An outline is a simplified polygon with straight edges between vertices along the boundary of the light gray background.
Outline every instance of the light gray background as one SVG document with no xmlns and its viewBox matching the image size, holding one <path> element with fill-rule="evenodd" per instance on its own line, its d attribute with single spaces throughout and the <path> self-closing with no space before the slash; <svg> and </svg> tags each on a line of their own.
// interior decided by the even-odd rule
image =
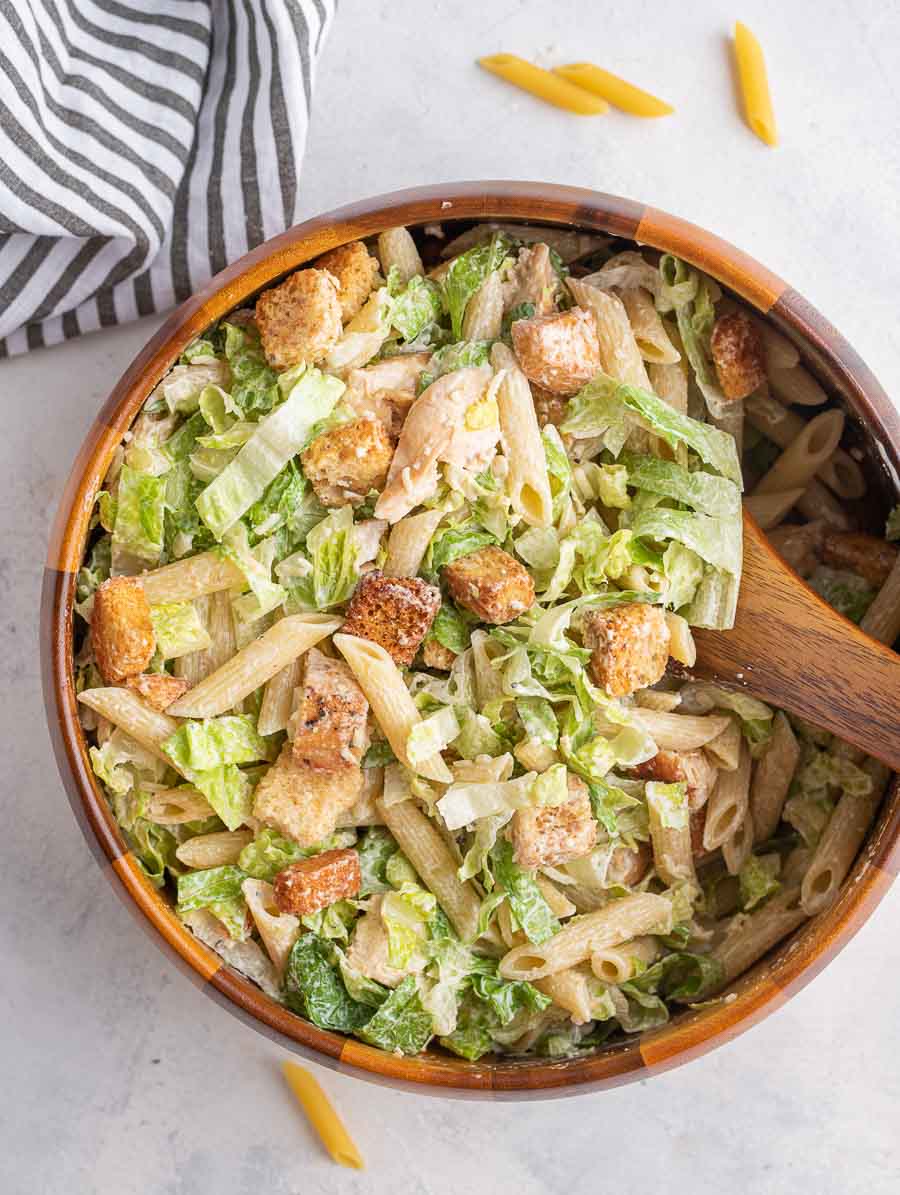
<svg viewBox="0 0 900 1195">
<path fill-rule="evenodd" d="M 790 1005 L 734 1043 L 681 1070 L 618 1091 L 556 1102 L 496 1106 L 418 1098 L 318 1071 L 369 1162 L 363 1176 L 340 1170 L 326 1159 L 275 1070 L 284 1052 L 228 1015 L 177 973 L 135 925 L 97 870 L 67 807 L 49 750 L 38 684 L 37 619 L 40 572 L 47 530 L 75 451 L 108 389 L 159 321 L 150 320 L 0 366 L 0 475 L 5 481 L 0 589 L 6 775 L 0 873 L 0 1191 L 7 1193 L 265 1193 L 518 1191 L 587 1193 L 610 1186 L 644 1190 L 884 1195 L 898 1189 L 900 889 L 895 889 L 839 959 Z M 747 132 L 736 113 L 727 47 L 732 7 L 712 2 L 666 3 L 344 0 L 322 65 L 303 183 L 305 214 L 408 185 L 463 178 L 518 177 L 579 184 L 647 200 L 722 233 L 783 275 L 842 328 L 889 390 L 900 393 L 898 190 L 900 183 L 900 8 L 880 1 L 743 2 L 740 12 L 766 46 L 783 145 L 768 151 Z M 501 49 L 551 63 L 591 58 L 660 93 L 678 108 L 673 118 L 645 123 L 618 115 L 582 120 L 543 106 L 477 70 L 474 57 Z"/>
</svg>

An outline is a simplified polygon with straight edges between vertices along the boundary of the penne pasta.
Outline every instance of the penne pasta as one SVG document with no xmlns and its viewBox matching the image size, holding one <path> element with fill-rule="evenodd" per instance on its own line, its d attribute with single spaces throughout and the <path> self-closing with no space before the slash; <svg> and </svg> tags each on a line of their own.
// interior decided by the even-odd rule
<svg viewBox="0 0 900 1195">
<path fill-rule="evenodd" d="M 529 383 L 511 350 L 499 341 L 491 350 L 491 363 L 502 378 L 496 392 L 505 451 L 508 462 L 508 471 L 505 484 L 514 510 L 531 526 L 549 527 L 552 523 L 553 505 L 545 453 Z"/>
<path fill-rule="evenodd" d="M 78 700 L 125 732 L 152 754 L 168 763 L 172 763 L 161 749 L 161 744 L 177 730 L 178 722 L 167 714 L 159 712 L 146 703 L 130 689 L 112 687 L 85 690 L 78 694 Z"/>
<path fill-rule="evenodd" d="M 800 364 L 800 354 L 795 345 L 783 334 L 778 331 L 766 320 L 751 317 L 754 326 L 759 334 L 763 344 L 767 370 L 778 369 L 791 369 Z"/>
<path fill-rule="evenodd" d="M 396 270 L 402 283 L 408 283 L 413 277 L 424 274 L 424 267 L 413 237 L 404 226 L 383 231 L 378 237 L 378 255 L 383 273 L 386 279 L 392 269 Z"/>
<path fill-rule="evenodd" d="M 659 748 L 688 751 L 702 747 L 720 734 L 728 727 L 730 720 L 729 715 L 691 715 L 662 712 L 643 708 L 635 711 L 636 717 L 650 734 Z"/>
<path fill-rule="evenodd" d="M 780 447 L 785 448 L 799 435 L 805 425 L 802 417 L 767 395 L 753 395 L 745 401 L 747 420 L 758 430 Z M 860 466 L 846 451 L 838 447 L 829 459 L 817 470 L 817 475 L 837 496 L 851 499 L 861 497 L 866 491 L 866 484 Z"/>
<path fill-rule="evenodd" d="M 171 789 L 161 789 L 153 792 L 148 801 L 147 812 L 147 819 L 159 825 L 176 825 L 202 821 L 214 815 L 214 810 L 202 794 L 188 787 Z"/>
<path fill-rule="evenodd" d="M 251 842 L 254 836 L 252 830 L 234 830 L 194 836 L 176 847 L 176 856 L 181 863 L 191 868 L 200 869 L 236 864 L 243 848 Z"/>
<path fill-rule="evenodd" d="M 724 731 L 705 745 L 703 749 L 707 757 L 714 766 L 720 770 L 733 771 L 739 767 L 741 749 L 743 738 L 740 723 L 733 717 Z"/>
<path fill-rule="evenodd" d="M 647 364 L 672 365 L 680 361 L 681 355 L 670 339 L 662 320 L 656 309 L 653 296 L 641 286 L 627 289 L 620 289 L 618 293 L 629 320 L 637 346 L 643 359 Z"/>
<path fill-rule="evenodd" d="M 833 903 L 872 822 L 882 797 L 887 775 L 886 770 L 873 776 L 872 792 L 865 796 L 844 792 L 836 805 L 815 848 L 812 859 L 802 881 L 800 892 L 801 907 L 808 916 L 813 916 L 823 911 Z"/>
<path fill-rule="evenodd" d="M 887 579 L 881 587 L 872 603 L 860 623 L 861 629 L 884 644 L 893 644 L 900 634 L 900 557 L 898 557 Z"/>
<path fill-rule="evenodd" d="M 175 658 L 173 668 L 174 675 L 187 681 L 190 687 L 194 686 L 209 673 L 204 670 L 208 654 L 214 646 L 214 641 L 210 635 L 210 646 L 202 650 L 188 653 Z M 214 595 L 204 595 L 193 602 L 202 625 L 209 631 L 210 606 Z"/>
<path fill-rule="evenodd" d="M 371 641 L 346 634 L 335 634 L 333 641 L 349 665 L 369 702 L 375 720 L 390 744 L 398 760 L 428 779 L 450 784 L 453 775 L 438 753 L 414 767 L 409 760 L 407 745 L 411 729 L 421 721 L 421 716 L 407 688 L 399 669 L 385 649 Z"/>
<path fill-rule="evenodd" d="M 852 530 L 855 524 L 853 518 L 836 496 L 815 476 L 808 483 L 795 504 L 798 512 L 810 520 L 821 520 L 830 526 L 840 530 Z"/>
<path fill-rule="evenodd" d="M 219 715 L 233 708 L 238 702 L 264 684 L 279 671 L 316 643 L 338 629 L 341 620 L 325 614 L 311 613 L 284 617 L 257 639 L 253 641 L 170 707 L 174 715 L 195 718 L 205 718 Z"/>
<path fill-rule="evenodd" d="M 613 378 L 649 390 L 650 383 L 645 366 L 623 303 L 616 295 L 585 283 L 581 280 L 570 277 L 565 282 L 579 306 L 593 313 L 600 347 L 600 353 L 605 372 Z"/>
<path fill-rule="evenodd" d="M 462 328 L 463 338 L 468 341 L 481 340 L 496 340 L 501 335 L 504 303 L 503 288 L 500 271 L 493 271 L 485 279 L 467 305 Z"/>
<path fill-rule="evenodd" d="M 651 782 L 646 785 L 646 796 L 651 843 L 656 871 L 663 883 L 670 887 L 686 881 L 696 882 L 693 860 L 689 813 L 686 794 L 681 799 L 681 806 L 676 808 L 670 795 L 662 795 L 659 788 L 667 788 Z"/>
<path fill-rule="evenodd" d="M 820 406 L 827 401 L 827 394 L 815 378 L 803 366 L 798 364 L 790 368 L 774 367 L 767 370 L 768 383 L 778 399 L 789 406 L 795 404 L 803 406 Z"/>
<path fill-rule="evenodd" d="M 295 915 L 281 912 L 275 903 L 272 885 L 259 879 L 246 878 L 241 885 L 241 890 L 265 950 L 279 974 L 283 974 L 291 951 L 300 933 L 300 921 Z"/>
<path fill-rule="evenodd" d="M 734 876 L 738 875 L 749 858 L 753 847 L 753 825 L 748 811 L 742 820 L 735 828 L 731 835 L 722 844 L 722 856 L 729 874 Z"/>
<path fill-rule="evenodd" d="M 303 669 L 302 657 L 297 657 L 274 675 L 266 684 L 257 722 L 258 733 L 265 736 L 287 729 L 294 703 L 294 692 L 301 681 Z"/>
<path fill-rule="evenodd" d="M 754 494 L 744 498 L 744 505 L 763 531 L 773 529 L 782 523 L 785 517 L 803 496 L 805 492 L 803 486 L 791 489 L 764 494 Z"/>
<path fill-rule="evenodd" d="M 641 936 L 617 946 L 607 946 L 593 953 L 591 957 L 591 968 L 595 976 L 606 984 L 619 985 L 635 978 L 662 954 L 664 950 L 655 936 Z"/>
<path fill-rule="evenodd" d="M 326 1149 L 336 1163 L 345 1167 L 360 1170 L 365 1169 L 362 1156 L 318 1082 L 311 1073 L 294 1062 L 284 1061 L 281 1066 L 287 1082 Z"/>
<path fill-rule="evenodd" d="M 568 1012 L 575 1025 L 585 1024 L 593 1019 L 597 1001 L 597 980 L 588 966 L 580 965 L 537 980 L 535 984 L 539 991 L 550 997 L 556 1005 Z"/>
<path fill-rule="evenodd" d="M 427 510 L 415 515 L 407 515 L 392 526 L 388 542 L 387 554 L 383 569 L 386 576 L 416 576 L 431 540 L 445 513 L 439 510 Z"/>
<path fill-rule="evenodd" d="M 760 44 L 753 34 L 741 21 L 735 23 L 734 47 L 746 121 L 751 129 L 763 142 L 772 147 L 776 146 L 778 141 L 776 125 L 769 87 L 765 61 Z"/>
<path fill-rule="evenodd" d="M 639 117 L 650 118 L 671 114 L 675 111 L 669 104 L 616 76 L 590 63 L 574 63 L 555 68 L 554 73 L 579 87 L 599 96 L 620 110 Z"/>
<path fill-rule="evenodd" d="M 818 415 L 805 424 L 801 432 L 789 444 L 755 488 L 754 495 L 781 492 L 799 487 L 805 487 L 818 471 L 829 459 L 837 447 L 843 431 L 845 418 L 842 412 L 832 409 Z"/>
<path fill-rule="evenodd" d="M 480 900 L 471 881 L 461 881 L 457 875 L 458 865 L 440 832 L 411 799 L 389 806 L 381 801 L 375 803 L 386 825 L 428 889 L 433 892 L 444 912 L 464 942 L 473 942 L 477 935 Z"/>
<path fill-rule="evenodd" d="M 478 64 L 484 69 L 526 92 L 555 106 L 580 115 L 596 115 L 608 112 L 608 104 L 602 99 L 557 75 L 544 70 L 518 57 L 508 54 L 496 54 L 478 59 Z"/>
<path fill-rule="evenodd" d="M 576 912 L 576 907 L 559 888 L 543 875 L 539 874 L 535 877 L 537 884 L 553 915 L 559 918 L 568 917 Z"/>
<path fill-rule="evenodd" d="M 807 920 L 807 915 L 797 903 L 799 892 L 794 888 L 783 891 L 759 909 L 747 915 L 740 914 L 733 921 L 724 939 L 712 949 L 710 957 L 720 964 L 723 972 L 718 983 L 697 994 L 699 998 L 705 999 L 718 993 Z"/>
<path fill-rule="evenodd" d="M 778 711 L 774 716 L 772 734 L 764 753 L 757 763 L 753 774 L 750 791 L 750 808 L 753 825 L 753 840 L 758 843 L 766 841 L 775 833 L 800 756 L 800 748 L 789 721 L 784 712 Z"/>
<path fill-rule="evenodd" d="M 688 382 L 686 373 L 681 363 L 669 364 L 660 364 L 653 362 L 647 362 L 647 371 L 653 392 L 677 411 L 681 413 L 687 413 L 688 403 Z"/>
<path fill-rule="evenodd" d="M 246 581 L 243 573 L 233 562 L 214 551 L 209 551 L 193 557 L 183 559 L 142 574 L 138 576 L 150 606 L 188 601 L 223 590 L 246 588 Z"/>
<path fill-rule="evenodd" d="M 723 771 L 709 799 L 703 837 L 704 850 L 711 851 L 717 849 L 732 837 L 746 818 L 749 805 L 749 793 L 752 760 L 745 742 L 741 747 L 738 767 L 733 771 Z"/>
<path fill-rule="evenodd" d="M 665 611 L 665 618 L 670 637 L 669 646 L 669 653 L 672 658 L 688 667 L 693 667 L 696 662 L 696 647 L 690 626 L 685 618 L 671 611 Z"/>
<path fill-rule="evenodd" d="M 500 962 L 499 969 L 504 978 L 531 981 L 566 970 L 588 959 L 604 946 L 615 945 L 646 934 L 669 934 L 672 926 L 672 904 L 663 897 L 648 893 L 637 893 L 608 903 L 600 909 L 582 916 L 566 925 L 550 939 L 540 944 L 526 943 L 511 950 Z"/>
</svg>

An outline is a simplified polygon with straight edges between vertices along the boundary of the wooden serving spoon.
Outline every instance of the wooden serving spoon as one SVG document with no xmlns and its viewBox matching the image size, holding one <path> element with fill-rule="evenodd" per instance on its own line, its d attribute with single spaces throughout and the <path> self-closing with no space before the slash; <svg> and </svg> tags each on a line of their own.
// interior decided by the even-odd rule
<svg viewBox="0 0 900 1195">
<path fill-rule="evenodd" d="M 743 573 L 735 622 L 731 631 L 694 631 L 698 661 L 691 674 L 747 688 L 752 694 L 824 728 L 900 772 L 900 657 L 831 608 L 778 556 L 752 516 L 743 511 L 744 542 Z"/>
</svg>

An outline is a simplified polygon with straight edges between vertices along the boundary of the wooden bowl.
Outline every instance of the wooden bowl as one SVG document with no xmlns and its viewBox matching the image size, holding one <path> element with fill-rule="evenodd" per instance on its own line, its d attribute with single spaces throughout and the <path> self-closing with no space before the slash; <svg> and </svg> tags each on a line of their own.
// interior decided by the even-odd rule
<svg viewBox="0 0 900 1195">
<path fill-rule="evenodd" d="M 608 233 L 674 253 L 706 272 L 764 314 L 797 344 L 807 365 L 842 399 L 861 425 L 873 476 L 878 470 L 891 488 L 900 470 L 900 417 L 864 363 L 833 327 L 795 291 L 749 256 L 700 228 L 637 202 L 591 191 L 533 183 L 477 182 L 415 189 L 348 206 L 296 226 L 230 265 L 170 316 L 113 389 L 76 457 L 51 537 L 42 594 L 42 666 L 45 703 L 57 761 L 74 812 L 102 869 L 154 938 L 196 983 L 233 1013 L 288 1048 L 338 1070 L 373 1081 L 440 1094 L 506 1099 L 558 1095 L 610 1087 L 669 1069 L 732 1039 L 781 1005 L 810 980 L 854 934 L 881 899 L 900 867 L 900 791 L 896 778 L 837 902 L 750 970 L 734 986 L 734 998 L 697 1011 L 685 1011 L 657 1031 L 608 1045 L 588 1056 L 568 1060 L 484 1059 L 474 1064 L 436 1050 L 417 1057 L 398 1057 L 317 1027 L 281 1007 L 229 967 L 179 923 L 166 896 L 151 886 L 125 843 L 90 764 L 77 714 L 72 661 L 73 600 L 93 505 L 115 448 L 150 392 L 195 336 L 292 270 L 336 245 L 392 227 L 458 220 L 527 220 Z"/>
</svg>

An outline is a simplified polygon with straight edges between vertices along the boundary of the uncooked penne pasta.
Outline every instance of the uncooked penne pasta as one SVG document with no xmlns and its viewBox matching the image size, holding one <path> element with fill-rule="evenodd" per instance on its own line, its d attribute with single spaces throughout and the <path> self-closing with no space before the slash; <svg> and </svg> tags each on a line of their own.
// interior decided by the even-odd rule
<svg viewBox="0 0 900 1195">
<path fill-rule="evenodd" d="M 404 226 L 383 231 L 378 238 L 378 255 L 385 279 L 393 268 L 398 272 L 400 280 L 404 284 L 417 275 L 424 275 L 424 267 L 413 237 Z"/>
<path fill-rule="evenodd" d="M 171 762 L 160 747 L 178 729 L 178 722 L 167 714 L 155 710 L 129 689 L 111 687 L 85 690 L 78 694 L 78 700 L 124 731 L 154 755 L 167 763 Z"/>
<path fill-rule="evenodd" d="M 764 494 L 752 494 L 744 499 L 744 505 L 763 531 L 773 529 L 782 523 L 785 517 L 804 495 L 805 491 L 803 486 L 791 489 Z"/>
<path fill-rule="evenodd" d="M 630 322 L 636 343 L 643 359 L 647 364 L 670 365 L 680 362 L 680 353 L 670 339 L 662 320 L 656 309 L 653 297 L 649 292 L 641 287 L 619 289 L 618 293 Z"/>
<path fill-rule="evenodd" d="M 789 444 L 755 488 L 754 495 L 781 492 L 806 485 L 832 455 L 836 449 L 843 431 L 845 418 L 842 412 L 833 409 L 821 413 L 805 424 L 801 432 Z"/>
<path fill-rule="evenodd" d="M 261 735 L 266 736 L 286 729 L 293 709 L 294 691 L 300 683 L 303 671 L 302 657 L 297 657 L 274 675 L 266 684 L 257 722 L 257 729 Z"/>
<path fill-rule="evenodd" d="M 544 448 L 529 384 L 514 355 L 506 345 L 497 342 L 491 352 L 491 363 L 502 375 L 497 394 L 500 421 L 508 464 L 508 471 L 505 483 L 514 510 L 530 525 L 544 527 L 552 525 L 553 503 Z"/>
<path fill-rule="evenodd" d="M 333 641 L 349 665 L 369 702 L 375 720 L 390 744 L 398 760 L 428 779 L 448 783 L 452 781 L 452 774 L 439 753 L 413 767 L 409 759 L 407 748 L 410 731 L 421 720 L 421 716 L 407 688 L 399 669 L 385 649 L 372 641 L 345 634 L 335 634 Z"/>
<path fill-rule="evenodd" d="M 315 1077 L 306 1069 L 291 1061 L 284 1061 L 281 1066 L 287 1082 L 330 1156 L 338 1165 L 357 1170 L 364 1169 L 364 1162 L 358 1149 Z"/>
<path fill-rule="evenodd" d="M 434 893 L 441 907 L 464 942 L 473 942 L 477 934 L 480 900 L 471 880 L 461 881 L 457 875 L 458 865 L 440 832 L 411 799 L 388 807 L 380 800 L 377 805 L 384 822 L 428 889 Z"/>
<path fill-rule="evenodd" d="M 416 576 L 431 540 L 444 515 L 442 510 L 426 510 L 418 514 L 408 515 L 401 519 L 392 527 L 388 542 L 387 555 L 383 570 L 386 576 Z"/>
<path fill-rule="evenodd" d="M 341 620 L 324 614 L 310 613 L 284 617 L 258 638 L 254 640 L 192 690 L 187 692 L 170 707 L 174 715 L 195 718 L 213 717 L 232 709 L 235 704 L 264 684 L 281 669 L 315 644 L 338 629 Z"/>
<path fill-rule="evenodd" d="M 691 715 L 661 712 L 647 709 L 636 710 L 636 716 L 660 748 L 687 751 L 702 747 L 723 732 L 731 721 L 729 715 Z"/>
<path fill-rule="evenodd" d="M 671 114 L 674 110 L 669 104 L 616 76 L 590 63 L 575 63 L 554 68 L 554 72 L 575 85 L 599 96 L 620 110 L 639 117 L 650 118 Z"/>
<path fill-rule="evenodd" d="M 534 980 L 566 970 L 588 959 L 599 949 L 651 933 L 665 935 L 672 930 L 672 904 L 663 897 L 648 893 L 636 893 L 612 902 L 567 924 L 554 936 L 542 944 L 527 943 L 513 949 L 500 962 L 499 969 L 504 978 Z"/>
<path fill-rule="evenodd" d="M 243 573 L 233 562 L 213 551 L 209 551 L 196 556 L 182 559 L 138 576 L 150 606 L 188 601 L 223 590 L 246 587 L 246 581 Z"/>
<path fill-rule="evenodd" d="M 735 24 L 734 46 L 746 120 L 753 133 L 769 146 L 777 145 L 777 132 L 764 57 L 758 40 L 744 24 L 739 21 Z"/>
<path fill-rule="evenodd" d="M 254 836 L 252 830 L 236 830 L 197 835 L 180 844 L 176 849 L 176 856 L 181 863 L 192 868 L 205 869 L 237 863 L 242 850 L 252 841 Z"/>
<path fill-rule="evenodd" d="M 714 850 L 730 839 L 746 817 L 749 804 L 749 791 L 752 761 L 746 744 L 742 744 L 738 767 L 733 772 L 723 771 L 709 800 L 703 838 L 703 846 L 708 851 Z"/>
<path fill-rule="evenodd" d="M 500 77 L 511 84 L 555 106 L 580 115 L 591 115 L 602 114 L 608 110 L 608 103 L 580 87 L 511 54 L 495 54 L 478 59 L 478 64 L 484 69 Z"/>
</svg>

